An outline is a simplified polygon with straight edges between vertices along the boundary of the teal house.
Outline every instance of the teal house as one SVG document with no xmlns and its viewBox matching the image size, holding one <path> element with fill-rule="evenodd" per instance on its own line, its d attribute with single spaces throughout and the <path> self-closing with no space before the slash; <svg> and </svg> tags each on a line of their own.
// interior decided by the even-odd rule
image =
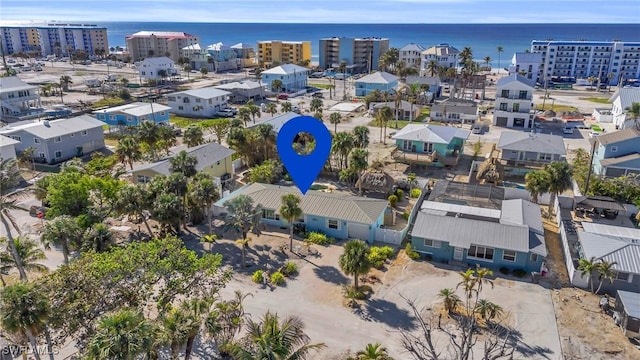
<svg viewBox="0 0 640 360">
<path fill-rule="evenodd" d="M 500 200 L 504 192 L 483 185 L 473 186 L 465 184 L 452 183 L 449 187 L 438 183 L 428 200 L 424 201 L 416 217 L 411 234 L 411 242 L 413 249 L 428 259 L 437 262 L 471 266 L 479 265 L 483 267 L 495 269 L 523 270 L 529 272 L 540 272 L 544 267 L 544 261 L 547 255 L 541 212 L 539 206 L 526 200 L 518 199 Z M 441 199 L 434 199 L 434 193 L 441 196 Z M 479 204 L 487 205 L 480 208 Z"/>
<path fill-rule="evenodd" d="M 640 174 L 640 130 L 633 127 L 621 130 L 605 133 L 591 139 L 592 144 L 595 148 L 593 159 L 593 168 L 595 173 L 609 177 L 617 177 L 630 174 Z"/>
<path fill-rule="evenodd" d="M 363 97 L 377 90 L 381 92 L 387 92 L 392 95 L 398 85 L 399 78 L 392 74 L 385 72 L 381 72 L 379 71 L 365 76 L 355 81 L 355 96 L 359 97 Z"/>
<path fill-rule="evenodd" d="M 171 107 L 155 103 L 134 102 L 134 103 L 109 108 L 95 111 L 93 113 L 96 118 L 110 126 L 137 126 L 146 121 L 151 121 L 156 123 L 165 123 L 169 121 L 169 111 Z"/>
<path fill-rule="evenodd" d="M 456 166 L 463 153 L 465 143 L 470 135 L 470 131 L 455 127 L 420 124 L 409 124 L 392 137 L 396 143 L 396 149 L 392 152 L 392 156 L 395 160 L 411 164 L 441 166 Z"/>
<path fill-rule="evenodd" d="M 254 183 L 246 185 L 226 196 L 214 204 L 214 214 L 220 215 L 226 212 L 225 203 L 230 200 L 240 195 L 246 195 L 252 198 L 255 206 L 259 204 L 263 207 L 261 223 L 278 227 L 288 228 L 290 224 L 280 216 L 279 209 L 282 204 L 282 196 L 289 194 L 294 194 L 301 198 L 300 206 L 303 211 L 303 216 L 293 223 L 305 225 L 307 231 L 319 231 L 337 239 L 360 239 L 370 243 L 374 241 L 377 228 L 381 228 L 384 223 L 384 215 L 387 208 L 387 201 L 344 194 L 310 190 L 303 196 L 295 186 L 289 186 Z"/>
</svg>

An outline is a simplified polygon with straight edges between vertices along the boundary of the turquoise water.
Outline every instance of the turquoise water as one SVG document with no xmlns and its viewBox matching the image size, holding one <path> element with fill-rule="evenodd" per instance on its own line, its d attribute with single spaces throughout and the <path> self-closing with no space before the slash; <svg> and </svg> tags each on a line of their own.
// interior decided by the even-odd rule
<svg viewBox="0 0 640 360">
<path fill-rule="evenodd" d="M 507 187 L 521 189 L 526 189 L 525 185 L 521 184 L 504 181 L 503 183 L 503 187 Z"/>
</svg>

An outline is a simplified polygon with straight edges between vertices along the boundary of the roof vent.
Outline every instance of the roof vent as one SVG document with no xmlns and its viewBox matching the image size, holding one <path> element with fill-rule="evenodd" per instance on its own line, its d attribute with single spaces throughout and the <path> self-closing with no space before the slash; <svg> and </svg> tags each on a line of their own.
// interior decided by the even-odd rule
<svg viewBox="0 0 640 360">
<path fill-rule="evenodd" d="M 43 123 L 45 127 L 50 127 L 50 125 L 49 120 L 44 120 Z"/>
</svg>

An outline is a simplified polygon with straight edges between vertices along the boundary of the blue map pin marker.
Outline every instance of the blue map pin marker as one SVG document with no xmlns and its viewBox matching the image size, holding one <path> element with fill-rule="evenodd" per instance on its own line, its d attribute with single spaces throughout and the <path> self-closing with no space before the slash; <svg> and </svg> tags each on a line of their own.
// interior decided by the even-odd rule
<svg viewBox="0 0 640 360">
<path fill-rule="evenodd" d="M 276 140 L 277 150 L 282 161 L 294 182 L 304 196 L 321 171 L 330 153 L 332 144 L 332 138 L 331 134 L 324 124 L 315 118 L 308 116 L 298 116 L 285 123 L 280 129 Z M 296 152 L 293 147 L 293 142 L 295 138 L 300 132 L 305 132 L 311 134 L 315 140 L 315 149 L 310 153 L 305 155 L 301 155 Z"/>
</svg>

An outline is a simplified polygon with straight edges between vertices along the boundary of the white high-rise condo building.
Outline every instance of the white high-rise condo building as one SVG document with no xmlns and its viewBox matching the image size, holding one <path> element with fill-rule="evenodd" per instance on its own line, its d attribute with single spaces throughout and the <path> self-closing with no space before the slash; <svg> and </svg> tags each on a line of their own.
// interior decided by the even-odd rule
<svg viewBox="0 0 640 360">
<path fill-rule="evenodd" d="M 540 81 L 550 81 L 554 77 L 567 77 L 584 78 L 595 77 L 599 78 L 601 83 L 616 85 L 622 81 L 640 78 L 640 42 L 604 41 L 561 41 L 547 40 L 543 41 L 535 40 L 531 44 L 531 53 L 542 53 L 542 65 L 539 75 Z"/>
<path fill-rule="evenodd" d="M 44 56 L 49 55 L 70 56 L 78 51 L 82 51 L 89 55 L 103 55 L 108 54 L 109 48 L 106 28 L 95 25 L 79 23 L 53 23 L 37 23 L 6 25 L 0 26 L 0 41 L 3 53 L 7 55 L 19 53 L 23 53 L 33 56 Z"/>
</svg>

